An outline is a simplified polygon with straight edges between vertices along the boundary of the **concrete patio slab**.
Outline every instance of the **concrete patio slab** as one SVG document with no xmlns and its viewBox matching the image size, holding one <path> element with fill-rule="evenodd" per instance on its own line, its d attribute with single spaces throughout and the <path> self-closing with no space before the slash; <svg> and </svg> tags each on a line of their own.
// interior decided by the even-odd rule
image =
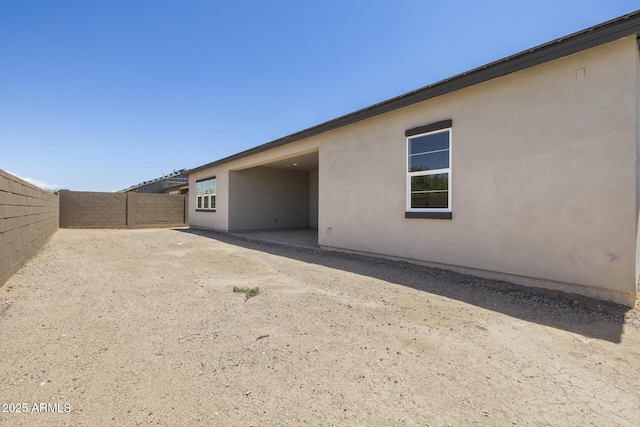
<svg viewBox="0 0 640 427">
<path fill-rule="evenodd" d="M 230 233 L 233 234 L 265 241 L 284 243 L 289 245 L 314 248 L 318 248 L 318 229 L 303 228 L 305 229 L 289 229 L 267 230 L 256 230 L 236 232 Z"/>
</svg>

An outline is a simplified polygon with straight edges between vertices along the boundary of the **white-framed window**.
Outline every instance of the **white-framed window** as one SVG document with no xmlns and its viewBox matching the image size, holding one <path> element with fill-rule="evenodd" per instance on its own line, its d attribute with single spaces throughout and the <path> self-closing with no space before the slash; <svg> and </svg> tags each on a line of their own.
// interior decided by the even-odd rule
<svg viewBox="0 0 640 427">
<path fill-rule="evenodd" d="M 407 140 L 407 187 L 406 201 L 407 217 L 420 217 L 410 213 L 451 213 L 451 137 L 452 133 L 451 121 L 448 120 L 414 129 L 406 132 Z M 435 217 L 451 219 L 450 215 L 436 215 Z"/>
<path fill-rule="evenodd" d="M 196 210 L 207 210 L 216 211 L 216 176 L 196 181 Z"/>
</svg>

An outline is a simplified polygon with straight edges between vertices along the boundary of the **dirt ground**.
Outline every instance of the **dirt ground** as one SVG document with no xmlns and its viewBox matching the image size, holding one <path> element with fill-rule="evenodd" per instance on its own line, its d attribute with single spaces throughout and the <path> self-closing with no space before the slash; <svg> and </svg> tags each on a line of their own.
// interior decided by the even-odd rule
<svg viewBox="0 0 640 427">
<path fill-rule="evenodd" d="M 215 233 L 184 230 L 76 230 L 60 229 L 46 247 L 0 289 L 0 426 L 80 425 L 245 426 L 461 426 L 472 425 L 637 426 L 640 419 L 640 319 L 638 312 L 577 298 L 563 299 L 529 293 L 510 285 L 399 262 L 256 242 Z M 245 301 L 245 295 L 233 292 L 233 287 L 260 287 L 261 293 Z"/>
</svg>

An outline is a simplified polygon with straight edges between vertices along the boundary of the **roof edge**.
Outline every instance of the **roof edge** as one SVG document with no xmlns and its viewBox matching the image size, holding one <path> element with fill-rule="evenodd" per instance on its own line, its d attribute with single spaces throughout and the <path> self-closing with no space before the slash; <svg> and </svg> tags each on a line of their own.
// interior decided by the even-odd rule
<svg viewBox="0 0 640 427">
<path fill-rule="evenodd" d="M 186 171 L 187 175 L 193 173 L 278 147 L 405 107 L 522 70 L 635 34 L 640 33 L 640 9 L 630 13 L 529 49 L 415 90 L 347 114 L 300 131 L 198 167 Z"/>
</svg>

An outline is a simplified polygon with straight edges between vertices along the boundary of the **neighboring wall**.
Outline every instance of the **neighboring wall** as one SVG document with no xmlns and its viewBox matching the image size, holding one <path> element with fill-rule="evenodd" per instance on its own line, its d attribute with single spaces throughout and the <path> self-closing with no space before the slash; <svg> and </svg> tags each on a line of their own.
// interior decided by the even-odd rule
<svg viewBox="0 0 640 427">
<path fill-rule="evenodd" d="M 59 198 L 54 195 L 30 184 L 0 169 L 0 287 L 23 265 L 33 256 L 37 253 L 58 228 Z"/>
<path fill-rule="evenodd" d="M 188 222 L 186 216 L 188 213 L 186 206 L 187 200 L 186 195 L 152 194 L 136 193 L 138 194 L 129 194 L 129 206 L 135 206 L 136 211 L 135 224 L 142 225 L 173 224 L 186 225 Z M 135 202 L 132 203 L 132 196 Z"/>
<path fill-rule="evenodd" d="M 128 193 L 79 192 L 63 190 L 59 192 L 60 200 L 60 228 L 76 227 L 115 228 L 123 228 L 127 226 L 127 203 Z"/>
<path fill-rule="evenodd" d="M 186 195 L 122 193 L 79 192 L 63 190 L 60 194 L 60 228 L 134 228 L 186 226 L 187 220 Z"/>
</svg>

